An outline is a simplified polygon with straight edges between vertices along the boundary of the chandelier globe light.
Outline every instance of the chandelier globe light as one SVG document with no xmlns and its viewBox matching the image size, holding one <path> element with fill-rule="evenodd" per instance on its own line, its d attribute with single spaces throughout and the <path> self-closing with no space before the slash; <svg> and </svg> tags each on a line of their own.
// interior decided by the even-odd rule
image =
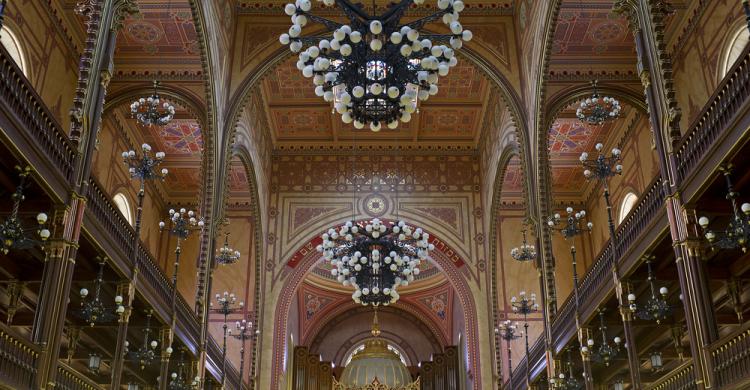
<svg viewBox="0 0 750 390">
<path fill-rule="evenodd" d="M 403 0 L 390 6 L 381 15 L 371 15 L 359 5 L 346 0 L 322 0 L 324 7 L 337 6 L 349 20 L 347 25 L 312 14 L 311 0 L 298 0 L 285 6 L 285 13 L 291 17 L 293 23 L 288 32 L 280 35 L 279 41 L 299 56 L 296 65 L 304 77 L 312 79 L 316 95 L 331 103 L 344 123 L 352 123 L 357 130 L 368 126 L 374 132 L 380 131 L 383 126 L 396 130 L 400 121 L 406 124 L 417 110 L 418 103 L 438 93 L 438 78 L 446 76 L 457 63 L 455 51 L 461 48 L 463 43 L 472 39 L 472 32 L 464 29 L 458 19 L 465 6 L 462 0 L 437 0 L 438 11 L 410 23 L 401 24 L 401 18 L 412 3 L 420 6 L 425 0 Z M 435 34 L 419 33 L 425 25 L 439 20 L 449 27 L 451 34 Z M 302 36 L 302 30 L 310 21 L 322 24 L 330 35 Z"/>
<path fill-rule="evenodd" d="M 228 265 L 236 263 L 241 257 L 241 253 L 237 250 L 231 248 L 228 241 L 230 232 L 225 233 L 225 241 L 222 247 L 220 248 L 218 253 L 215 258 L 217 263 L 223 265 Z"/>
<path fill-rule="evenodd" d="M 350 221 L 338 228 L 331 228 L 321 236 L 323 242 L 316 248 L 332 266 L 331 273 L 343 286 L 353 286 L 355 290 L 352 297 L 355 302 L 367 306 L 389 305 L 399 299 L 398 286 L 407 286 L 420 272 L 420 265 L 429 258 L 429 252 L 434 250 L 434 245 L 429 243 L 430 235 L 419 228 L 412 227 L 403 221 L 397 223 L 382 221 L 375 218 L 369 221 L 359 222 Z"/>
<path fill-rule="evenodd" d="M 175 112 L 175 107 L 167 101 L 162 100 L 158 92 L 159 81 L 154 80 L 153 85 L 154 91 L 152 95 L 147 97 L 142 97 L 132 103 L 130 107 L 132 116 L 142 125 L 150 127 L 154 125 L 163 126 L 167 124 L 174 118 Z"/>
<path fill-rule="evenodd" d="M 512 249 L 510 254 L 513 259 L 520 262 L 527 262 L 535 260 L 537 257 L 537 252 L 535 246 L 527 242 L 527 230 L 525 225 L 522 230 L 523 240 L 521 246 L 513 248 Z"/>
<path fill-rule="evenodd" d="M 576 112 L 578 119 L 585 123 L 592 125 L 601 125 L 608 121 L 618 118 L 621 111 L 620 101 L 612 97 L 600 97 L 597 87 L 598 81 L 594 79 L 591 83 L 593 88 L 593 92 L 591 96 L 581 101 L 580 105 Z"/>
</svg>

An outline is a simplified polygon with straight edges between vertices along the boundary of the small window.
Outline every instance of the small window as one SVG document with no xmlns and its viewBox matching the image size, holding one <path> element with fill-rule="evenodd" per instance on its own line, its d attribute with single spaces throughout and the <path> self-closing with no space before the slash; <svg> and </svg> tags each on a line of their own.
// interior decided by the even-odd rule
<svg viewBox="0 0 750 390">
<path fill-rule="evenodd" d="M 5 26 L 0 29 L 0 42 L 24 74 L 28 77 L 27 67 L 25 58 L 25 54 L 20 42 L 12 31 Z"/>
<path fill-rule="evenodd" d="M 732 36 L 727 45 L 725 55 L 721 69 L 720 79 L 723 79 L 736 62 L 750 40 L 750 34 L 748 31 L 747 25 L 743 24 L 741 28 Z"/>
<path fill-rule="evenodd" d="M 618 224 L 623 222 L 624 220 L 632 210 L 635 206 L 637 204 L 638 198 L 634 193 L 628 193 L 623 199 L 620 209 L 619 213 Z"/>
<path fill-rule="evenodd" d="M 133 220 L 131 208 L 128 199 L 122 193 L 118 193 L 114 196 L 113 201 L 117 208 L 125 218 L 128 223 L 132 226 L 133 224 Z"/>
</svg>

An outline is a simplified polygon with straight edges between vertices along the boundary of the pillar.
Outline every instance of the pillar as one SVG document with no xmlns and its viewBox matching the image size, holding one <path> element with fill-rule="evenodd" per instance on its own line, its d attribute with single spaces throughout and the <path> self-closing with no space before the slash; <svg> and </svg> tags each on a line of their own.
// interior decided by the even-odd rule
<svg viewBox="0 0 750 390">
<path fill-rule="evenodd" d="M 649 0 L 616 0 L 614 10 L 627 16 L 635 39 L 638 61 L 638 68 L 648 106 L 650 123 L 654 132 L 654 139 L 666 196 L 666 207 L 677 267 L 691 348 L 694 359 L 695 382 L 698 390 L 712 388 L 712 368 L 705 348 L 717 338 L 716 325 L 710 292 L 707 287 L 707 276 L 700 262 L 700 236 L 697 232 L 694 211 L 687 209 L 681 196 L 681 186 L 677 174 L 674 146 L 682 139 L 679 125 L 681 114 L 674 96 L 671 60 L 666 52 L 663 37 L 666 6 L 664 2 Z"/>
<path fill-rule="evenodd" d="M 172 349 L 173 334 L 170 327 L 163 327 L 160 333 L 161 353 L 159 376 L 159 390 L 166 390 L 170 380 L 169 363 L 171 354 L 168 348 Z"/>
<path fill-rule="evenodd" d="M 584 382 L 584 386 L 586 390 L 594 390 L 594 384 L 592 372 L 591 353 L 587 346 L 587 341 L 592 338 L 590 328 L 586 327 L 581 327 L 578 331 L 579 344 L 581 348 L 581 353 Z"/>
</svg>

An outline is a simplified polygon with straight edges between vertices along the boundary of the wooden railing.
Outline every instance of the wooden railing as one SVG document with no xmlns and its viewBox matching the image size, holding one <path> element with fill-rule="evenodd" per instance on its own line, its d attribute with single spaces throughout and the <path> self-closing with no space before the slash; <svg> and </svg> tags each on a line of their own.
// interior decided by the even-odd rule
<svg viewBox="0 0 750 390">
<path fill-rule="evenodd" d="M 21 126 L 17 134 L 23 137 L 27 144 L 39 149 L 50 161 L 49 165 L 68 184 L 73 180 L 73 167 L 76 150 L 61 127 L 34 88 L 17 65 L 5 48 L 0 45 L 0 109 L 20 122 Z M 15 139 L 13 143 L 18 143 L 21 139 Z"/>
<path fill-rule="evenodd" d="M 622 257 L 618 260 L 620 267 L 625 259 L 621 256 L 627 253 L 633 244 L 637 242 L 648 229 L 662 209 L 665 199 L 661 178 L 657 177 L 650 184 L 637 204 L 629 215 L 618 227 L 615 233 L 617 238 L 617 253 Z M 581 315 L 583 319 L 594 312 L 603 292 L 609 291 L 613 287 L 612 266 L 615 259 L 609 240 L 595 260 L 593 265 L 582 279 L 579 285 L 579 296 L 583 298 L 580 304 L 583 309 Z M 553 321 L 551 332 L 553 348 L 562 348 L 575 333 L 574 303 L 572 293 L 560 307 Z M 535 362 L 544 358 L 544 344 L 540 337 L 530 351 L 531 361 Z M 520 365 L 514 371 L 514 390 L 517 376 L 525 377 L 525 368 Z"/>
<path fill-rule="evenodd" d="M 103 390 L 104 388 L 72 368 L 63 362 L 59 362 L 55 389 L 72 390 Z"/>
<path fill-rule="evenodd" d="M 676 149 L 677 175 L 681 184 L 684 180 L 690 173 L 704 158 L 705 154 L 713 148 L 715 143 L 727 129 L 740 109 L 745 106 L 750 96 L 750 45 L 744 50 L 735 64 L 719 85 L 716 90 L 703 109 L 701 113 L 691 126 Z"/>
<path fill-rule="evenodd" d="M 697 389 L 697 386 L 695 382 L 695 375 L 692 360 L 688 360 L 670 372 L 665 375 L 657 381 L 646 388 L 648 390 L 690 390 Z"/>
<path fill-rule="evenodd" d="M 750 322 L 746 322 L 743 326 L 733 333 L 723 338 L 710 346 L 709 350 L 711 354 L 712 363 L 718 388 L 736 384 L 744 381 L 750 385 Z"/>
<path fill-rule="evenodd" d="M 19 335 L 7 326 L 0 323 L 0 383 L 18 389 L 32 389 L 36 372 L 36 362 L 40 352 L 39 348 L 23 337 Z"/>
</svg>

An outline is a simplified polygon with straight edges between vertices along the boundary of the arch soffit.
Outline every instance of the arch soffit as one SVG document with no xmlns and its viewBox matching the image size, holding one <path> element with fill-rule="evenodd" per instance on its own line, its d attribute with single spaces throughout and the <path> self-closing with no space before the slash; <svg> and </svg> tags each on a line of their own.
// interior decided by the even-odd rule
<svg viewBox="0 0 750 390">
<path fill-rule="evenodd" d="M 162 85 L 159 86 L 159 94 L 180 105 L 192 116 L 200 123 L 202 132 L 205 136 L 209 136 L 207 129 L 207 114 L 205 108 L 205 104 L 198 96 L 187 90 L 171 85 Z M 107 101 L 104 107 L 105 113 L 124 104 L 129 104 L 134 100 L 153 93 L 153 86 L 149 84 L 145 83 L 144 84 L 131 86 L 117 91 L 117 93 L 107 96 Z"/>
<path fill-rule="evenodd" d="M 545 114 L 546 122 L 540 130 L 540 143 L 547 144 L 547 133 L 552 124 L 561 112 L 572 104 L 591 96 L 591 87 L 587 84 L 580 84 L 565 89 L 550 97 L 550 104 L 546 107 Z M 643 94 L 627 89 L 606 85 L 598 85 L 597 89 L 600 94 L 617 98 L 643 113 L 647 115 L 647 106 Z"/>
<path fill-rule="evenodd" d="M 344 320 L 343 314 L 354 310 L 358 313 L 365 311 L 371 311 L 370 307 L 364 307 L 349 300 L 346 304 L 338 306 L 326 314 L 320 319 L 316 323 L 309 331 L 302 343 L 310 345 L 311 349 L 316 349 L 320 343 L 322 338 L 326 335 L 339 323 Z M 407 318 L 411 321 L 415 322 L 420 329 L 427 330 L 425 334 L 433 343 L 433 347 L 441 348 L 448 343 L 440 331 L 437 324 L 422 312 L 423 310 L 413 305 L 400 301 L 393 305 L 385 308 L 379 308 L 380 311 L 395 312 Z"/>
</svg>

